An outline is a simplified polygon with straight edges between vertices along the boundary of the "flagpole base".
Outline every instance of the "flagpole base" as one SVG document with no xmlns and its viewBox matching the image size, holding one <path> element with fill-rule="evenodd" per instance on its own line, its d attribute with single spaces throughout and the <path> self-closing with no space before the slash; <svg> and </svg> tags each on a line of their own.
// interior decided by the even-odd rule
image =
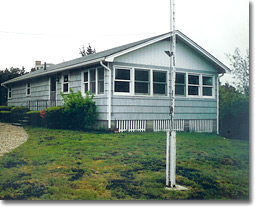
<svg viewBox="0 0 255 207">
<path fill-rule="evenodd" d="M 176 187 L 165 187 L 166 190 L 175 191 L 187 191 L 188 189 L 188 188 L 183 186 L 177 185 L 174 186 Z"/>
</svg>

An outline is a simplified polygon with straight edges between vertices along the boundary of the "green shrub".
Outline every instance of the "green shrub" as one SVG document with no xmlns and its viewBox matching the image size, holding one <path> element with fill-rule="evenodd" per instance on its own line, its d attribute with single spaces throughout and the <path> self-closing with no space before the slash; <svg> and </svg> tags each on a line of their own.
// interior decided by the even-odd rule
<svg viewBox="0 0 255 207">
<path fill-rule="evenodd" d="M 29 110 L 30 109 L 22 106 L 16 106 L 12 108 L 11 111 L 11 117 L 12 121 L 18 121 L 24 119 L 24 118 L 26 115 L 26 114 Z"/>
<path fill-rule="evenodd" d="M 0 111 L 12 111 L 10 110 L 14 107 L 12 106 L 0 106 Z"/>
<path fill-rule="evenodd" d="M 54 128 L 63 129 L 67 126 L 66 125 L 64 117 L 64 107 L 62 106 L 58 106 L 56 107 L 51 107 L 45 110 L 46 111 L 45 116 L 48 128 Z"/>
<path fill-rule="evenodd" d="M 75 129 L 82 130 L 90 128 L 95 124 L 95 121 L 97 117 L 96 106 L 94 101 L 93 100 L 94 95 L 90 96 L 87 92 L 85 99 L 82 95 L 80 91 L 79 91 L 75 94 L 72 89 L 71 87 L 70 89 L 70 93 L 66 95 L 65 96 L 62 92 L 61 95 L 64 101 L 64 116 L 66 120 L 68 129 Z"/>
<path fill-rule="evenodd" d="M 11 112 L 9 111 L 0 111 L 0 121 L 3 122 L 11 122 Z"/>
<path fill-rule="evenodd" d="M 33 126 L 42 127 L 46 126 L 46 121 L 44 117 L 43 119 L 40 115 L 40 111 L 30 111 L 26 113 L 29 118 L 29 125 Z"/>
</svg>

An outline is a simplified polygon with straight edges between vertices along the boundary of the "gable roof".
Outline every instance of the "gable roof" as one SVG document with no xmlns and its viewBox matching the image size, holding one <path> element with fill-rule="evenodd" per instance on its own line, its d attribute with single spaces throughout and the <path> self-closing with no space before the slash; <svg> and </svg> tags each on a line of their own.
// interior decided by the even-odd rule
<svg viewBox="0 0 255 207">
<path fill-rule="evenodd" d="M 31 78 L 55 73 L 73 68 L 85 66 L 91 64 L 101 62 L 99 61 L 113 62 L 114 58 L 141 48 L 165 39 L 169 38 L 174 34 L 170 33 L 167 33 L 149 38 L 117 47 L 86 56 L 78 58 L 58 64 L 51 66 L 45 70 L 44 69 L 40 69 L 31 73 L 26 74 L 13 79 L 6 81 L 0 85 L 4 85 L 15 82 Z M 230 72 L 230 69 L 209 53 L 197 44 L 182 33 L 180 31 L 176 31 L 176 37 L 181 39 L 207 59 L 216 65 L 220 73 L 226 73 Z"/>
</svg>

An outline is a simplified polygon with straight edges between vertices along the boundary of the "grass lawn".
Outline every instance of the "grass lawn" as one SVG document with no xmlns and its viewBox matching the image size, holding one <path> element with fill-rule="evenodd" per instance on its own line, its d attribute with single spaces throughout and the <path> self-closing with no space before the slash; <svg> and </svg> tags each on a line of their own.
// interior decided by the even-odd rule
<svg viewBox="0 0 255 207">
<path fill-rule="evenodd" d="M 189 191 L 165 191 L 165 150 L 166 136 L 165 132 L 155 133 L 122 133 L 118 134 L 93 132 L 83 132 L 67 130 L 54 130 L 39 128 L 26 128 L 29 137 L 28 141 L 11 152 L 0 157 L 0 199 L 58 200 L 91 200 L 126 199 L 130 200 L 159 199 L 249 199 L 249 142 L 225 139 L 216 135 L 197 133 L 177 133 L 177 172 L 176 180 L 177 184 L 188 187 Z"/>
</svg>

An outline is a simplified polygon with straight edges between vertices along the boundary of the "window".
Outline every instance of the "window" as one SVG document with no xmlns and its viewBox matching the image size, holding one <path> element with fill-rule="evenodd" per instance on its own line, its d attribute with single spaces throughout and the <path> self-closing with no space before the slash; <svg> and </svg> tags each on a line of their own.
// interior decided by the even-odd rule
<svg viewBox="0 0 255 207">
<path fill-rule="evenodd" d="M 140 70 L 136 69 L 135 72 L 135 94 L 140 95 L 149 95 L 150 93 L 150 81 L 149 72 L 151 71 L 145 70 Z"/>
<path fill-rule="evenodd" d="M 185 73 L 176 73 L 175 86 L 175 95 L 180 96 L 185 96 L 186 92 L 186 83 L 185 79 L 186 75 Z"/>
<path fill-rule="evenodd" d="M 167 73 L 165 72 L 153 71 L 153 94 L 156 95 L 167 95 Z"/>
<path fill-rule="evenodd" d="M 89 89 L 91 93 L 91 94 L 95 94 L 96 90 L 96 70 L 94 69 L 89 71 L 90 73 L 88 74 L 90 74 L 89 78 L 90 76 L 90 89 Z"/>
<path fill-rule="evenodd" d="M 97 74 L 98 72 L 97 78 L 98 76 L 98 82 L 97 86 L 98 90 L 97 89 L 98 94 L 104 94 L 104 68 L 100 68 L 98 69 L 97 70 Z"/>
<path fill-rule="evenodd" d="M 115 83 L 114 90 L 115 92 L 124 93 L 130 93 L 131 73 L 131 69 L 115 69 L 115 80 L 114 85 Z"/>
<path fill-rule="evenodd" d="M 213 78 L 211 77 L 205 76 L 204 75 L 202 79 L 203 81 L 203 85 L 202 92 L 203 96 L 213 96 Z"/>
<path fill-rule="evenodd" d="M 190 75 L 189 73 L 188 78 L 188 95 L 193 96 L 199 96 L 199 90 L 200 86 L 199 75 Z"/>
<path fill-rule="evenodd" d="M 83 73 L 83 88 L 85 94 L 88 90 L 89 91 L 88 87 L 89 85 L 88 76 L 88 72 L 89 71 Z"/>
<path fill-rule="evenodd" d="M 31 93 L 31 83 L 29 82 L 27 82 L 26 87 L 26 94 L 28 97 Z"/>
<path fill-rule="evenodd" d="M 89 69 L 85 71 L 82 71 L 82 90 L 84 94 L 88 91 L 92 94 L 98 95 L 99 94 L 104 94 L 104 68 L 100 68 L 96 69 Z"/>
<path fill-rule="evenodd" d="M 69 91 L 69 76 L 70 75 L 67 74 L 63 75 L 63 91 L 64 93 L 68 93 Z"/>
<path fill-rule="evenodd" d="M 10 86 L 8 89 L 8 98 L 11 99 L 12 95 L 12 88 Z"/>
</svg>

